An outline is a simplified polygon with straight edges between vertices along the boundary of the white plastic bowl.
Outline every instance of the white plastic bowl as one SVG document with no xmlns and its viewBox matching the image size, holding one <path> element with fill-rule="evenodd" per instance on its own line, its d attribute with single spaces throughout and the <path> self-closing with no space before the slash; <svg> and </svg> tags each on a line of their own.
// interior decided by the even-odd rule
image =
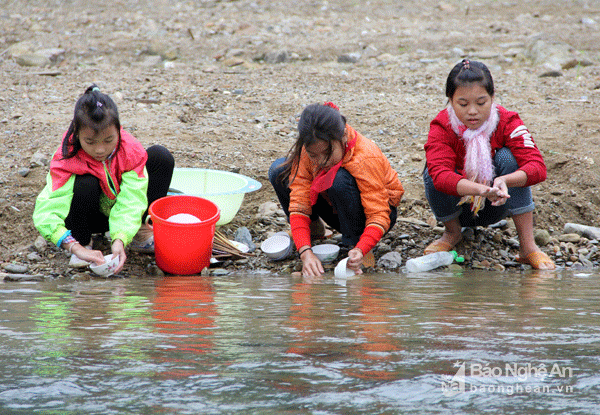
<svg viewBox="0 0 600 415">
<path fill-rule="evenodd" d="M 220 211 L 220 218 L 216 224 L 218 226 L 229 223 L 234 218 L 242 204 L 245 193 L 252 192 L 258 190 L 262 187 L 262 183 L 240 174 L 218 170 L 194 168 L 175 168 L 170 185 L 169 194 L 183 194 L 201 197 L 209 200 L 216 204 Z"/>
<path fill-rule="evenodd" d="M 261 245 L 261 250 L 266 256 L 272 260 L 276 261 L 285 259 L 292 253 L 293 247 L 291 239 L 286 233 L 278 233 L 262 242 Z"/>
<path fill-rule="evenodd" d="M 318 257 L 321 262 L 330 262 L 334 261 L 337 257 L 339 253 L 340 249 L 338 245 L 332 244 L 319 244 L 321 245 L 316 245 L 312 247 L 313 253 Z"/>
<path fill-rule="evenodd" d="M 114 271 L 117 267 L 119 263 L 119 258 L 117 255 L 114 259 L 112 254 L 104 255 L 105 263 L 99 265 L 95 265 L 94 263 L 90 264 L 90 269 L 99 276 L 108 277 L 114 274 Z"/>
<path fill-rule="evenodd" d="M 179 213 L 174 215 L 173 215 L 166 219 L 168 221 L 176 223 L 185 224 L 190 224 L 201 223 L 201 220 L 195 216 L 187 213 Z"/>
<path fill-rule="evenodd" d="M 337 265 L 334 270 L 334 275 L 336 279 L 342 280 L 350 278 L 354 276 L 356 272 L 351 269 L 347 268 L 347 264 L 348 258 L 344 258 L 344 259 L 340 261 Z"/>
</svg>

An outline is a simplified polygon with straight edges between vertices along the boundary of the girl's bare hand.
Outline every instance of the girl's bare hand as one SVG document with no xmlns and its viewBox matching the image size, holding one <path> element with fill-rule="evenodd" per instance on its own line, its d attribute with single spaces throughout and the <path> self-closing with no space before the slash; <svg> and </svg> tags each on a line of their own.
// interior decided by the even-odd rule
<svg viewBox="0 0 600 415">
<path fill-rule="evenodd" d="M 97 250 L 91 250 L 87 249 L 83 246 L 77 243 L 71 248 L 71 253 L 75 254 L 78 258 L 94 264 L 99 265 L 105 263 L 104 255 L 101 251 Z"/>
<path fill-rule="evenodd" d="M 362 273 L 361 265 L 364 257 L 362 251 L 357 248 L 352 248 L 348 253 L 348 258 L 347 267 L 354 271 L 358 274 Z"/>
<path fill-rule="evenodd" d="M 123 242 L 119 239 L 116 239 L 112 244 L 112 250 L 113 258 L 117 256 L 119 257 L 119 263 L 114 272 L 119 273 L 122 269 L 126 260 L 126 255 L 124 246 Z"/>
<path fill-rule="evenodd" d="M 324 269 L 321 262 L 311 250 L 307 250 L 302 253 L 301 258 L 303 263 L 303 267 L 302 272 L 303 276 L 312 277 L 319 276 L 324 273 Z"/>
</svg>

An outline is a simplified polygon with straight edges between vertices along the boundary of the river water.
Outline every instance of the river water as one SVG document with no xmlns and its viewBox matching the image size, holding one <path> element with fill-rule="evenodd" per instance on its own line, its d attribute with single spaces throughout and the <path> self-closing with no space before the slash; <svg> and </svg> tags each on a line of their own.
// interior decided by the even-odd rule
<svg viewBox="0 0 600 415">
<path fill-rule="evenodd" d="M 522 273 L 450 272 L 367 274 L 345 281 L 335 281 L 331 275 L 315 281 L 268 273 L 230 275 L 222 277 L 176 276 L 80 281 L 59 280 L 0 284 L 0 414 L 388 414 L 407 413 L 600 414 L 600 272 L 596 271 L 526 271 Z"/>
</svg>

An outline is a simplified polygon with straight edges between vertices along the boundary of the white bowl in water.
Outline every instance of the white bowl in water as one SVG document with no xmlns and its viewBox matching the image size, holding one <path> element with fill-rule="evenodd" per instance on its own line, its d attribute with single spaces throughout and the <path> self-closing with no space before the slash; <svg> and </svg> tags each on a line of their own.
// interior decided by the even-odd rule
<svg viewBox="0 0 600 415">
<path fill-rule="evenodd" d="M 321 245 L 316 245 L 312 247 L 313 253 L 318 257 L 321 262 L 330 262 L 334 261 L 337 257 L 339 253 L 340 249 L 338 245 L 332 244 L 319 244 Z"/>
<path fill-rule="evenodd" d="M 348 268 L 347 265 L 348 258 L 344 258 L 344 259 L 340 261 L 337 265 L 334 270 L 334 275 L 336 279 L 345 279 L 353 277 L 356 273 L 351 269 Z"/>
<path fill-rule="evenodd" d="M 119 263 L 119 257 L 117 256 L 113 258 L 113 254 L 105 255 L 105 263 L 99 265 L 95 265 L 94 263 L 90 264 L 90 269 L 96 274 L 104 277 L 108 277 L 114 274 L 114 271 L 117 267 Z"/>
<path fill-rule="evenodd" d="M 293 247 L 291 239 L 287 233 L 278 233 L 262 242 L 261 245 L 261 251 L 268 257 L 272 260 L 282 260 L 288 257 L 292 253 Z"/>
</svg>

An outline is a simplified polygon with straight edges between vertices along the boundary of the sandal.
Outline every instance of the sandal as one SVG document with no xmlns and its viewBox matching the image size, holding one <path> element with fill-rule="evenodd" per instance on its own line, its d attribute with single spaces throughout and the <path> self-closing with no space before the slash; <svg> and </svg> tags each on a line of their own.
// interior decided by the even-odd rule
<svg viewBox="0 0 600 415">
<path fill-rule="evenodd" d="M 556 268 L 554 263 L 544 252 L 540 251 L 534 251 L 530 253 L 524 258 L 520 258 L 518 255 L 515 259 L 518 263 L 527 264 L 531 265 L 533 269 L 542 269 L 539 267 L 543 264 L 551 265 L 551 268 L 542 268 L 545 269 L 552 270 Z"/>
<path fill-rule="evenodd" d="M 440 239 L 437 239 L 427 246 L 424 251 L 424 255 L 426 255 L 437 252 L 448 251 L 452 250 L 460 240 L 455 244 L 451 244 Z"/>
</svg>

